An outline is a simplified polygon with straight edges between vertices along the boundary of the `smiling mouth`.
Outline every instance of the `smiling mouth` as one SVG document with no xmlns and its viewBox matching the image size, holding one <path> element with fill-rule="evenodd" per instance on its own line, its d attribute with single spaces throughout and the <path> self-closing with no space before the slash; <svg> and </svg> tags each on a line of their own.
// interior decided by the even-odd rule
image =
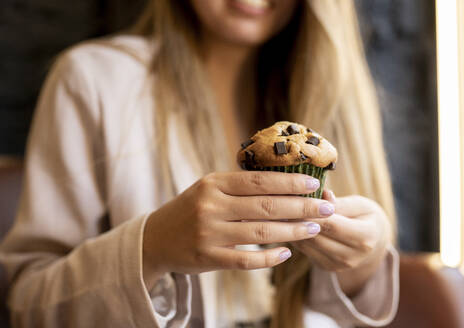
<svg viewBox="0 0 464 328">
<path fill-rule="evenodd" d="M 230 0 L 229 5 L 236 10 L 241 14 L 251 17 L 259 17 L 263 15 L 267 14 L 271 11 L 275 4 L 274 3 L 275 0 Z"/>
<path fill-rule="evenodd" d="M 244 5 L 257 10 L 262 10 L 267 9 L 271 7 L 271 1 L 267 0 L 233 0 L 236 2 Z"/>
</svg>

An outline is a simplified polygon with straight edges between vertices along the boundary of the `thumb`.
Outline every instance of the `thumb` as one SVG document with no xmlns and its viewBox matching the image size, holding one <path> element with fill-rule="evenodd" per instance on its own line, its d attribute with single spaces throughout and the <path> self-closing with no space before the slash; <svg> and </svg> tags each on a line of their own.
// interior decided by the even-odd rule
<svg viewBox="0 0 464 328">
<path fill-rule="evenodd" d="M 331 203 L 335 204 L 336 200 L 336 197 L 333 191 L 329 189 L 325 189 L 323 192 L 322 200 L 323 199 L 329 201 Z"/>
</svg>

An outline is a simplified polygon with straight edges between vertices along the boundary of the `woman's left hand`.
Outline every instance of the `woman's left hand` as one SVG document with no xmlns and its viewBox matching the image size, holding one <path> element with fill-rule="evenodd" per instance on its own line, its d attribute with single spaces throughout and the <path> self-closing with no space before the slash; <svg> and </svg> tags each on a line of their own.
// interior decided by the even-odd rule
<svg viewBox="0 0 464 328">
<path fill-rule="evenodd" d="M 293 246 L 311 259 L 313 263 L 326 270 L 337 272 L 342 289 L 348 294 L 356 292 L 375 271 L 386 255 L 386 248 L 391 240 L 391 227 L 385 212 L 376 202 L 361 196 L 352 196 L 336 198 L 331 191 L 325 191 L 323 198 L 333 203 L 335 207 L 335 213 L 327 218 L 310 220 L 320 225 L 322 231 L 315 238 L 292 242 Z"/>
</svg>

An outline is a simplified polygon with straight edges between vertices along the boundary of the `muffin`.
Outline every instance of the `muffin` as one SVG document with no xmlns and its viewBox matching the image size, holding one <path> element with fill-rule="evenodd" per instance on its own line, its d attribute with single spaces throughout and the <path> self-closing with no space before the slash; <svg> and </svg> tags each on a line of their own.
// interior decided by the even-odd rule
<svg viewBox="0 0 464 328">
<path fill-rule="evenodd" d="M 309 194 L 301 195 L 307 197 L 322 198 L 323 189 L 326 177 L 327 171 L 335 169 L 337 158 L 337 151 L 333 145 L 320 135 L 311 129 L 303 125 L 291 122 L 282 121 L 276 123 L 270 127 L 259 131 L 252 137 L 241 145 L 242 149 L 238 152 L 237 159 L 240 166 L 245 170 L 260 171 L 274 171 L 290 173 L 301 173 L 309 175 L 320 180 L 320 187 L 316 192 Z"/>
</svg>

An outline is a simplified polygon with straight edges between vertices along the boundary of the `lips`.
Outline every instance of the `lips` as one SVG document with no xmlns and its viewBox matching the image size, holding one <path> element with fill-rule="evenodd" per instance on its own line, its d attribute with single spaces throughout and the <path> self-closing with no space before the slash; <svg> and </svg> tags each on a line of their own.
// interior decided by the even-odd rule
<svg viewBox="0 0 464 328">
<path fill-rule="evenodd" d="M 234 0 L 234 2 L 239 3 L 248 7 L 253 8 L 257 10 L 261 10 L 266 9 L 271 7 L 271 1 L 267 0 Z"/>
<path fill-rule="evenodd" d="M 266 14 L 270 12 L 274 6 L 274 0 L 229 0 L 230 6 L 236 10 L 241 14 L 251 17 L 259 17 Z"/>
</svg>

